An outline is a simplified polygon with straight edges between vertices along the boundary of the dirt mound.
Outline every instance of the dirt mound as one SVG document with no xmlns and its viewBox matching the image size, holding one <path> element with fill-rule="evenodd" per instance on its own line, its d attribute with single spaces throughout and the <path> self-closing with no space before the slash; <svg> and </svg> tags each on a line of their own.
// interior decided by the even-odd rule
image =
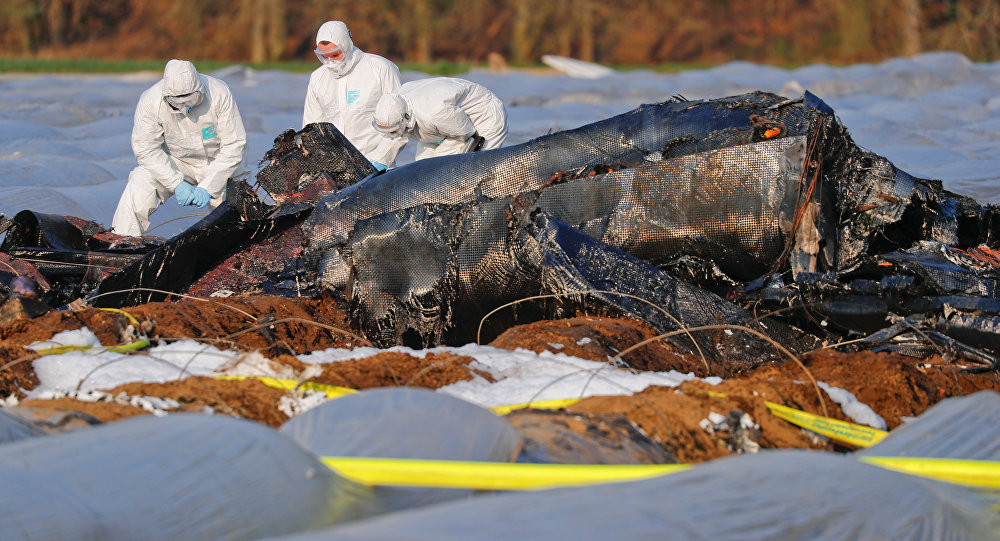
<svg viewBox="0 0 1000 541">
<path fill-rule="evenodd" d="M 0 396 L 17 394 L 19 388 L 32 389 L 37 383 L 29 363 L 39 355 L 20 346 L 49 339 L 58 332 L 88 327 L 104 345 L 113 345 L 129 340 L 130 315 L 139 321 L 150 339 L 166 342 L 183 339 L 194 339 L 213 344 L 222 349 L 256 350 L 266 357 L 303 353 L 335 347 L 350 347 L 369 343 L 350 332 L 345 312 L 330 298 L 312 299 L 271 296 L 246 296 L 221 299 L 184 298 L 175 302 L 155 302 L 132 307 L 122 311 L 91 308 L 75 311 L 50 311 L 34 319 L 18 318 L 0 323 Z"/>
<path fill-rule="evenodd" d="M 562 320 L 544 321 L 514 327 L 501 334 L 490 345 L 506 349 L 525 349 L 537 352 L 550 351 L 599 362 L 608 362 L 630 347 L 659 334 L 650 326 L 638 320 L 595 317 L 576 317 Z M 725 375 L 711 372 L 708 364 L 696 356 L 679 353 L 668 343 L 655 341 L 630 351 L 621 357 L 621 363 L 636 370 L 692 372 L 701 377 L 712 375 Z"/>
<path fill-rule="evenodd" d="M 996 373 L 970 374 L 935 357 L 925 361 L 888 353 L 841 353 L 831 350 L 817 350 L 802 357 L 804 368 L 794 362 L 763 366 L 747 376 L 731 377 L 717 386 L 701 382 L 688 382 L 677 388 L 653 387 L 629 397 L 591 397 L 566 408 L 570 413 L 620 415 L 635 423 L 656 440 L 661 441 L 681 462 L 700 462 L 735 453 L 729 433 L 712 433 L 701 427 L 712 412 L 725 416 L 732 412 L 746 412 L 760 427 L 758 444 L 763 448 L 811 448 L 831 450 L 839 447 L 768 413 L 766 401 L 845 421 L 851 421 L 837 404 L 813 384 L 813 379 L 850 392 L 884 419 L 890 429 L 917 415 L 944 398 L 964 395 L 987 389 L 1000 392 L 1000 376 Z M 656 335 L 654 330 L 635 320 L 582 317 L 556 321 L 545 321 L 511 328 L 490 344 L 499 347 L 559 352 L 604 363 L 636 343 Z M 668 343 L 652 342 L 620 357 L 631 368 L 644 370 L 692 372 L 701 377 L 709 375 L 728 377 L 718 366 L 709 371 L 696 355 L 679 354 Z"/>
<path fill-rule="evenodd" d="M 694 380 L 676 388 L 652 387 L 631 396 L 591 397 L 569 406 L 564 413 L 546 418 L 519 413 L 511 419 L 538 451 L 558 456 L 560 447 L 598 456 L 619 456 L 606 450 L 627 441 L 634 447 L 619 453 L 647 463 L 653 456 L 668 457 L 670 461 L 697 462 L 746 451 L 749 447 L 835 449 L 843 448 L 769 414 L 765 400 L 850 422 L 843 412 L 813 381 L 844 389 L 881 416 L 890 430 L 943 399 L 988 389 L 1000 392 L 998 373 L 971 374 L 937 358 L 922 360 L 885 353 L 842 353 L 821 349 L 802 356 L 801 361 L 766 365 L 746 375 L 728 375 L 723 367 L 706 365 L 697 355 L 679 353 L 670 345 L 655 341 L 615 358 L 629 347 L 655 335 L 651 328 L 635 320 L 581 316 L 559 321 L 544 321 L 510 328 L 489 345 L 501 348 L 554 352 L 639 370 L 688 372 L 729 377 L 717 386 Z M 368 358 L 311 366 L 292 355 L 365 343 L 349 333 L 345 312 L 333 300 L 248 296 L 218 299 L 152 303 L 129 308 L 125 311 L 144 325 L 150 337 L 164 341 L 192 338 L 219 346 L 259 352 L 290 373 L 309 374 L 308 382 L 360 389 L 393 386 L 416 386 L 435 389 L 455 382 L 489 376 L 468 366 L 472 358 L 448 353 L 430 353 L 421 359 L 401 352 L 383 352 Z M 166 398 L 180 405 L 171 410 L 209 412 L 246 418 L 277 427 L 289 418 L 283 402 L 299 400 L 300 395 L 253 380 L 217 380 L 204 376 L 165 383 L 131 383 L 107 390 L 104 399 L 93 403 L 70 398 L 23 401 L 20 405 L 42 411 L 74 410 L 106 422 L 149 412 L 136 397 Z M 65 330 L 89 327 L 105 345 L 120 342 L 131 320 L 123 312 L 88 309 L 74 312 L 49 312 L 34 319 L 17 319 L 0 324 L 0 393 L 6 396 L 37 385 L 30 363 L 39 355 L 21 347 Z M 747 430 L 718 425 L 709 418 L 739 419 L 745 412 L 754 426 Z"/>
<path fill-rule="evenodd" d="M 570 412 L 616 414 L 627 417 L 656 439 L 661 441 L 684 462 L 698 462 L 728 455 L 736 451 L 727 433 L 712 434 L 701 426 L 712 412 L 725 416 L 733 412 L 746 412 L 759 426 L 759 444 L 761 448 L 811 448 L 833 450 L 841 447 L 802 430 L 770 414 L 765 400 L 815 414 L 853 422 L 824 392 L 819 392 L 812 379 L 849 391 L 884 419 L 889 430 L 921 413 L 944 398 L 965 395 L 986 389 L 1000 392 L 1000 377 L 996 374 L 970 374 L 943 363 L 922 361 L 893 354 L 867 352 L 843 354 L 825 350 L 807 354 L 803 359 L 806 370 L 792 362 L 764 367 L 747 376 L 728 379 L 717 386 L 698 381 L 684 383 L 678 388 L 653 387 L 629 397 L 592 397 L 568 407 Z"/>
</svg>

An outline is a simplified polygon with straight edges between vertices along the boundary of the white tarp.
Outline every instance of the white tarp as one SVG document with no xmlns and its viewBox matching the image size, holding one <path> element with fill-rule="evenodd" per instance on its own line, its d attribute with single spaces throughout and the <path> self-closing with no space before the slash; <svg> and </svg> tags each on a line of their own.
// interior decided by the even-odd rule
<svg viewBox="0 0 1000 541">
<path fill-rule="evenodd" d="M 420 388 L 395 387 L 367 390 L 325 403 L 290 420 L 279 430 L 317 456 L 376 457 L 469 461 L 509 462 L 515 459 L 521 448 L 521 437 L 505 420 L 486 409 L 460 399 Z M 470 490 L 387 487 L 377 487 L 376 493 L 381 507 L 386 511 L 404 509 L 468 496 L 474 493 Z"/>
<path fill-rule="evenodd" d="M 1000 394 L 990 391 L 981 391 L 970 395 L 943 400 L 920 415 L 917 422 L 906 424 L 895 429 L 877 445 L 855 453 L 862 455 L 956 458 L 980 460 L 1000 460 L 1000 431 L 996 430 L 1000 415 Z"/>
<path fill-rule="evenodd" d="M 335 475 L 311 455 L 269 427 L 249 421 L 207 415 L 175 414 L 162 418 L 150 416 L 128 419 L 97 427 L 0 445 L 0 534 L 0 539 L 98 538 L 103 540 L 250 539 L 299 531 L 363 517 L 377 511 L 370 489 Z"/>
<path fill-rule="evenodd" d="M 376 518 L 318 532 L 287 537 L 299 541 L 327 539 L 489 540 L 614 539 L 668 539 L 718 541 L 778 539 L 785 541 L 872 539 L 995 540 L 1000 522 L 991 507 L 998 500 L 962 487 L 897 473 L 860 462 L 853 457 L 813 451 L 781 450 L 721 459 L 675 474 L 644 481 L 567 489 L 485 496 Z"/>
<path fill-rule="evenodd" d="M 0 444 L 7 443 L 37 436 L 44 434 L 44 432 L 18 417 L 7 414 L 3 409 L 0 409 Z"/>
<path fill-rule="evenodd" d="M 766 450 L 759 453 L 729 457 L 702 464 L 682 472 L 643 481 L 543 491 L 492 495 L 379 517 L 318 532 L 290 536 L 285 540 L 354 539 L 425 539 L 430 540 L 583 539 L 786 540 L 901 539 L 968 540 L 998 539 L 1000 516 L 996 512 L 1000 494 L 899 473 L 861 462 L 856 455 L 802 450 Z M 950 445 L 957 451 L 938 455 L 953 458 L 981 458 L 977 445 L 989 441 L 988 448 L 996 449 L 1000 431 L 996 422 L 982 423 L 985 418 L 995 419 L 1000 395 L 986 391 L 962 398 L 945 400 L 908 425 L 900 442 L 939 441 L 940 450 Z M 895 445 L 892 435 L 867 454 L 888 456 Z M 941 422 L 945 417 L 952 425 L 944 431 Z M 971 413 L 968 417 L 953 414 L 960 411 Z M 963 445 L 961 438 L 967 438 L 973 445 Z"/>
</svg>

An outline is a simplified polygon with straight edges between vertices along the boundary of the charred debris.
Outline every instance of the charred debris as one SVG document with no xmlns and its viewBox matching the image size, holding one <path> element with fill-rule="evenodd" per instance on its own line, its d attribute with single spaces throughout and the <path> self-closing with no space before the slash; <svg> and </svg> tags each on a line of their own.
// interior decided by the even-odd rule
<svg viewBox="0 0 1000 541">
<path fill-rule="evenodd" d="M 496 150 L 420 161 L 379 174 L 330 123 L 282 132 L 262 161 L 256 185 L 232 184 L 225 202 L 197 224 L 172 239 L 119 237 L 93 222 L 24 210 L 0 225 L 7 234 L 0 248 L 0 291 L 4 296 L 33 297 L 54 307 L 93 306 L 118 307 L 170 298 L 169 292 L 205 296 L 250 292 L 289 295 L 330 295 L 350 304 L 358 330 L 378 345 L 426 346 L 489 339 L 511 323 L 581 311 L 633 315 L 667 334 L 676 347 L 745 367 L 785 357 L 756 333 L 762 333 L 795 352 L 851 341 L 840 347 L 888 350 L 923 358 L 937 353 L 970 370 L 996 370 L 1000 351 L 1000 209 L 944 190 L 940 182 L 914 178 L 882 157 L 857 147 L 830 107 L 809 92 L 797 100 L 760 92 L 720 99 L 691 102 L 678 97 L 582 127 Z M 531 297 L 538 298 L 493 312 L 500 306 Z M 254 191 L 265 190 L 273 204 L 264 202 Z"/>
</svg>

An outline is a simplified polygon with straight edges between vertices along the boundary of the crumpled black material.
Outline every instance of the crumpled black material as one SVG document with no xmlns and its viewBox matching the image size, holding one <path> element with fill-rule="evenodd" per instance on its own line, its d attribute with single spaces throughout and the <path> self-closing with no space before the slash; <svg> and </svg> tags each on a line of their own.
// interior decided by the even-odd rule
<svg viewBox="0 0 1000 541">
<path fill-rule="evenodd" d="M 279 135 L 262 161 L 267 163 L 257 175 L 258 185 L 266 190 L 279 205 L 271 206 L 261 203 L 245 184 L 231 182 L 227 189 L 227 199 L 208 216 L 158 249 L 147 254 L 141 260 L 104 280 L 93 296 L 96 306 L 118 306 L 163 300 L 172 292 L 182 293 L 211 271 L 215 271 L 214 280 L 227 285 L 239 280 L 227 280 L 225 274 L 247 274 L 257 278 L 254 269 L 226 268 L 233 255 L 253 245 L 267 242 L 292 227 L 297 227 L 311 211 L 320 194 L 353 184 L 375 172 L 375 168 L 330 123 L 314 123 L 297 132 L 288 130 Z M 290 249 L 283 257 L 291 260 L 296 254 Z"/>
<path fill-rule="evenodd" d="M 690 291 L 655 294 L 653 286 L 635 286 L 641 275 L 666 282 L 678 281 L 667 270 L 742 304 L 781 311 L 785 321 L 816 340 L 837 341 L 854 333 L 878 331 L 907 314 L 903 300 L 947 293 L 928 289 L 929 280 L 970 282 L 948 292 L 991 297 L 990 267 L 944 276 L 930 260 L 906 262 L 916 256 L 886 255 L 881 266 L 873 260 L 880 254 L 898 254 L 920 240 L 951 246 L 997 245 L 1000 234 L 997 210 L 941 189 L 940 183 L 911 177 L 884 158 L 856 147 L 827 104 L 810 94 L 794 101 L 761 92 L 702 102 L 674 101 L 646 106 L 612 119 L 494 151 L 421 161 L 366 180 L 324 198 L 303 226 L 308 243 L 303 259 L 322 287 L 347 291 L 354 301 L 359 324 L 380 344 L 429 345 L 477 338 L 479 317 L 502 303 L 530 296 L 600 288 L 647 297 L 676 309 L 685 326 L 746 322 L 739 307 L 722 299 L 714 319 L 698 315 L 704 300 L 676 306 Z M 619 295 L 584 301 L 583 305 L 613 307 L 668 331 L 678 327 Z M 647 263 L 646 268 L 620 258 L 599 271 L 592 263 L 584 279 L 547 282 L 542 278 L 578 270 L 575 263 L 605 261 L 619 250 Z M 566 258 L 584 244 L 569 241 L 568 229 L 591 238 L 586 257 Z M 993 324 L 963 321 L 960 325 L 987 329 Z M 956 332 L 957 326 L 934 322 L 932 326 Z M 744 350 L 743 359 L 771 357 Z M 545 216 L 545 227 L 524 215 Z M 842 284 L 842 280 L 860 282 L 855 290 Z M 871 286 L 883 282 L 897 294 Z"/>
<path fill-rule="evenodd" d="M 272 206 L 236 201 L 102 284 L 101 291 L 159 284 L 178 293 L 208 275 L 228 272 L 226 258 L 251 246 L 273 246 L 286 259 L 279 272 L 246 273 L 253 279 L 219 281 L 281 290 L 293 275 L 297 295 L 303 285 L 338 292 L 350 299 L 359 329 L 379 344 L 435 345 L 480 339 L 479 319 L 501 305 L 538 294 L 558 297 L 510 309 L 542 316 L 597 309 L 639 317 L 665 332 L 700 325 L 737 325 L 760 330 L 799 351 L 868 335 L 859 347 L 877 347 L 926 356 L 930 350 L 981 367 L 994 366 L 1000 341 L 995 305 L 1000 270 L 1000 210 L 943 190 L 940 182 L 915 178 L 882 157 L 857 147 L 827 104 L 808 92 L 799 100 L 758 92 L 720 99 L 655 103 L 593 124 L 490 151 L 429 159 L 379 173 L 328 123 L 280 134 L 257 179 L 279 205 Z M 751 364 L 775 358 L 775 351 L 747 333 L 714 329 L 670 338 L 678 346 L 711 358 L 726 356 Z M 137 302 L 155 297 L 102 296 L 109 303 Z M 511 314 L 490 315 L 493 326 L 510 322 Z M 200 260 L 201 247 L 214 254 Z"/>
</svg>

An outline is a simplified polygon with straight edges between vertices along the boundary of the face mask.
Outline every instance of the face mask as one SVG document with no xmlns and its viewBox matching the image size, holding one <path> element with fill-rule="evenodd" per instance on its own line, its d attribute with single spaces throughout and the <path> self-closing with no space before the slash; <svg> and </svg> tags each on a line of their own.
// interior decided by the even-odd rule
<svg viewBox="0 0 1000 541">
<path fill-rule="evenodd" d="M 314 52 L 326 68 L 335 74 L 338 78 L 343 76 L 350 72 L 355 63 L 351 58 L 354 54 L 353 52 L 349 53 L 345 52 L 341 49 L 334 50 L 340 52 L 339 59 L 330 58 L 332 51 L 330 50 L 321 51 L 318 47 Z"/>
<path fill-rule="evenodd" d="M 164 100 L 177 112 L 184 114 L 190 113 L 191 109 L 201 103 L 202 99 L 202 93 L 197 91 L 186 94 L 177 96 L 165 96 Z"/>
</svg>

